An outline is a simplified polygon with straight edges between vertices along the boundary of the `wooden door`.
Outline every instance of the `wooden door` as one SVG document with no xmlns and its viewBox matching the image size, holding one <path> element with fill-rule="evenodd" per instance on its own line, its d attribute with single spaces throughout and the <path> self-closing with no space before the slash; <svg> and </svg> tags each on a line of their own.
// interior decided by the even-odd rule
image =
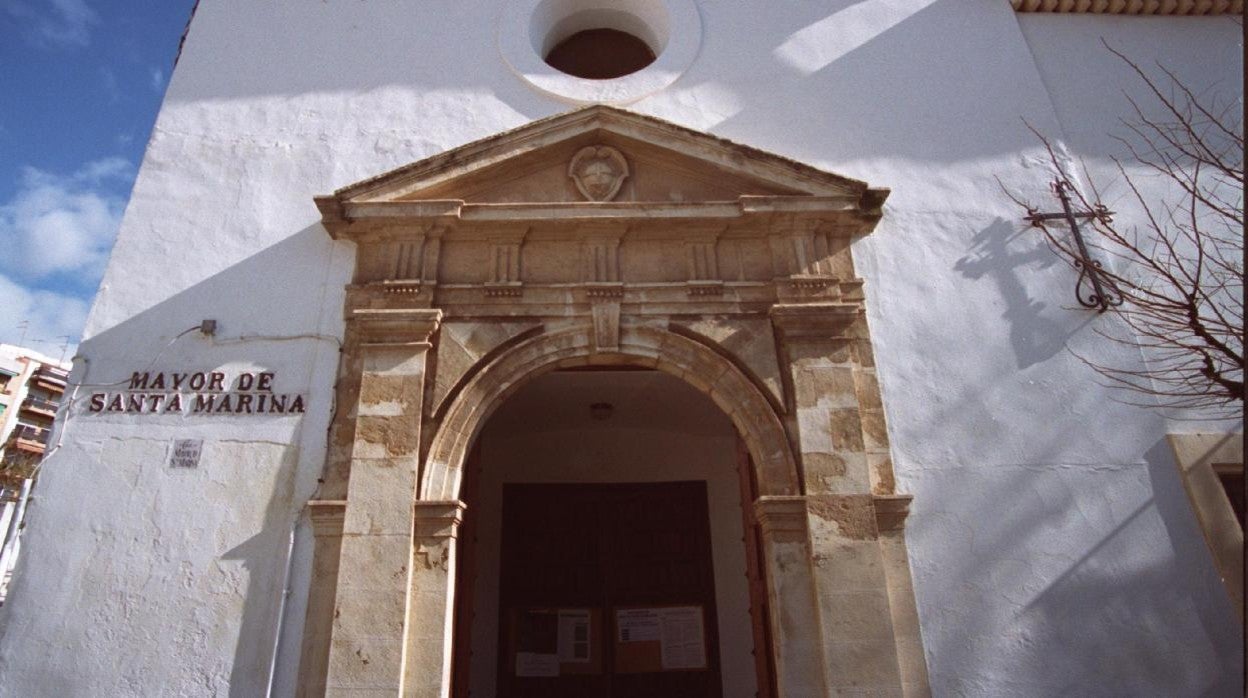
<svg viewBox="0 0 1248 698">
<path fill-rule="evenodd" d="M 602 697 L 616 698 L 712 697 L 721 695 L 717 624 L 706 491 L 704 482 L 629 484 L 520 484 L 504 486 L 501 550 L 498 689 L 500 697 Z"/>
</svg>

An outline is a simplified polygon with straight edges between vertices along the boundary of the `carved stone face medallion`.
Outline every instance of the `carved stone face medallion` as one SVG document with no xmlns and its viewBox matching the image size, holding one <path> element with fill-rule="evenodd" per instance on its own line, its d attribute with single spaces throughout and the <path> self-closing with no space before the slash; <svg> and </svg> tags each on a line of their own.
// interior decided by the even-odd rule
<svg viewBox="0 0 1248 698">
<path fill-rule="evenodd" d="M 610 201 L 617 195 L 624 181 L 629 175 L 628 165 L 622 154 L 614 148 L 607 146 L 588 146 L 578 151 L 569 164 L 568 175 L 572 179 L 580 193 L 591 201 Z"/>
</svg>

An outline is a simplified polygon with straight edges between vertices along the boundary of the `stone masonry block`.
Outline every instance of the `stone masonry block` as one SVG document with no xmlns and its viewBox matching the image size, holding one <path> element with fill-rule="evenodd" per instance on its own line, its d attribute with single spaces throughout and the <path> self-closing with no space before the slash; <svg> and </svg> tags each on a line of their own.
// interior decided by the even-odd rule
<svg viewBox="0 0 1248 698">
<path fill-rule="evenodd" d="M 406 598 L 405 590 L 401 588 L 379 589 L 352 588 L 348 592 L 339 596 L 336 603 L 334 627 L 336 632 L 341 628 L 367 629 L 372 636 L 383 637 L 401 637 L 403 632 Z"/>
<path fill-rule="evenodd" d="M 830 692 L 836 693 L 869 690 L 878 695 L 885 694 L 898 695 L 901 691 L 895 647 L 891 637 L 885 640 L 826 642 L 825 653 L 828 658 L 827 674 Z"/>
<path fill-rule="evenodd" d="M 890 602 L 885 590 L 857 591 L 830 591 L 825 589 L 820 593 L 819 602 L 825 618 L 824 633 L 831 641 L 850 640 L 893 640 L 890 610 Z"/>
<path fill-rule="evenodd" d="M 342 539 L 340 568 L 352 572 L 348 575 L 340 576 L 339 584 L 340 594 L 347 589 L 382 589 L 393 586 L 406 588 L 408 571 L 411 555 L 411 540 L 409 535 L 361 535 L 345 534 Z"/>
<path fill-rule="evenodd" d="M 867 453 L 867 461 L 870 474 L 871 490 L 873 494 L 893 494 L 896 489 L 892 460 L 888 453 Z"/>
<path fill-rule="evenodd" d="M 830 452 L 837 450 L 833 440 L 833 434 L 829 428 L 830 416 L 827 409 L 819 407 L 799 408 L 797 412 L 798 441 L 803 452 Z"/>
<path fill-rule="evenodd" d="M 887 430 L 883 409 L 863 409 L 860 414 L 864 444 L 865 449 L 873 451 L 887 451 L 889 444 Z"/>
<path fill-rule="evenodd" d="M 364 353 L 364 358 L 362 367 L 364 376 L 374 375 L 381 376 L 423 376 L 426 362 L 426 347 L 403 345 L 366 345 Z"/>
<path fill-rule="evenodd" d="M 794 368 L 794 389 L 797 409 L 813 407 L 817 405 L 832 408 L 853 408 L 858 406 L 853 371 L 850 367 L 818 366 L 802 366 Z"/>
<path fill-rule="evenodd" d="M 871 369 L 856 369 L 854 373 L 855 389 L 859 405 L 864 409 L 882 409 L 881 397 L 876 372 Z"/>
<path fill-rule="evenodd" d="M 837 451 L 845 451 L 862 452 L 864 448 L 862 426 L 859 410 L 854 409 L 832 409 L 828 411 L 829 425 L 833 447 Z"/>
<path fill-rule="evenodd" d="M 335 632 L 331 640 L 330 662 L 326 692 L 346 689 L 353 692 L 360 689 L 391 690 L 390 696 L 397 694 L 401 674 L 402 656 L 402 636 L 382 635 L 370 636 L 358 635 L 350 630 L 345 629 Z"/>
<path fill-rule="evenodd" d="M 415 417 L 410 415 L 400 416 L 378 416 L 360 415 L 356 421 L 354 458 L 373 458 L 412 455 L 416 454 L 419 448 L 420 431 L 414 424 Z"/>
<path fill-rule="evenodd" d="M 834 589 L 842 591 L 868 591 L 883 588 L 885 581 L 878 543 L 873 540 L 860 540 L 834 539 L 829 535 L 819 538 L 817 533 L 812 530 L 811 539 L 815 541 L 812 555 L 816 574 L 821 589 Z"/>
<path fill-rule="evenodd" d="M 363 459 L 355 461 L 349 483 L 349 499 L 343 529 L 346 534 L 410 534 L 412 527 L 411 502 L 415 493 L 417 460 L 413 458 Z"/>
</svg>

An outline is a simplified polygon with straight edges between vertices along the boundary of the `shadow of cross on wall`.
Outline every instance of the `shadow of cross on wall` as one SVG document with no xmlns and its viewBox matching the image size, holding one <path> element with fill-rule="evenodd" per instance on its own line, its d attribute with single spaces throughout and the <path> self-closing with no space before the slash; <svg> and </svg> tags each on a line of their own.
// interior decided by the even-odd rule
<svg viewBox="0 0 1248 698">
<path fill-rule="evenodd" d="M 1015 241 L 1024 231 L 1018 231 L 1007 221 L 998 218 L 972 238 L 971 252 L 954 263 L 954 269 L 968 279 L 978 280 L 986 276 L 993 280 L 1006 303 L 1006 309 L 1002 316 L 1010 325 L 1009 335 L 1018 368 L 1022 369 L 1050 358 L 1060 350 L 1073 332 L 1066 331 L 1058 323 L 1042 314 L 1046 304 L 1030 298 L 1016 270 L 1025 265 L 1036 264 L 1042 269 L 1053 265 L 1055 257 L 1045 244 L 1038 243 L 1028 249 L 1010 250 L 1011 246 L 1018 248 L 1022 247 Z"/>
</svg>

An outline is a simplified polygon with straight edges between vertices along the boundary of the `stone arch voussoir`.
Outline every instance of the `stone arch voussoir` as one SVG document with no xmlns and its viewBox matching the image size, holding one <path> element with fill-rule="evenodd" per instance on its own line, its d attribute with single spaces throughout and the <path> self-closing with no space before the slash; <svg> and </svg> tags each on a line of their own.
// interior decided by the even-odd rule
<svg viewBox="0 0 1248 698">
<path fill-rule="evenodd" d="M 729 417 L 740 434 L 753 460 L 760 495 L 793 495 L 799 493 L 796 465 L 783 425 L 767 398 L 737 367 L 711 349 L 689 338 L 653 326 L 621 325 L 618 350 L 595 352 L 591 325 L 583 325 L 538 335 L 493 358 L 462 388 L 444 414 L 430 447 L 417 496 L 420 500 L 441 501 L 458 499 L 464 461 L 475 437 L 494 409 L 526 382 L 548 371 L 580 365 L 641 365 L 659 369 L 680 378 L 709 396 Z"/>
</svg>

